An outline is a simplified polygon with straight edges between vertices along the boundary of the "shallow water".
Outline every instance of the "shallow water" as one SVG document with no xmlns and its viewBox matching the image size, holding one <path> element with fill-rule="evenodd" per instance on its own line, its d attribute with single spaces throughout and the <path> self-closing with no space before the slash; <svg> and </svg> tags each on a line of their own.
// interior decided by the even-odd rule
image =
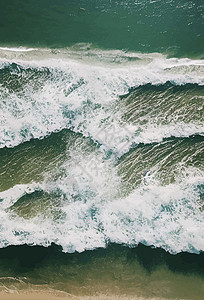
<svg viewBox="0 0 204 300">
<path fill-rule="evenodd" d="M 136 248 L 131 248 L 115 245 L 111 245 L 106 249 L 101 249 L 80 253 L 68 254 L 62 253 L 60 249 L 53 245 L 49 248 L 24 246 L 16 247 L 10 247 L 0 250 L 1 259 L 0 262 L 0 276 L 5 276 L 1 280 L 1 290 L 9 289 L 14 291 L 28 288 L 46 290 L 48 286 L 53 289 L 60 290 L 75 296 L 88 297 L 97 297 L 101 295 L 101 299 L 105 299 L 112 296 L 115 299 L 138 299 L 140 297 L 143 299 L 202 299 L 203 291 L 203 255 L 196 255 L 185 253 L 178 254 L 173 256 L 160 249 L 153 249 L 140 245 Z"/>
</svg>

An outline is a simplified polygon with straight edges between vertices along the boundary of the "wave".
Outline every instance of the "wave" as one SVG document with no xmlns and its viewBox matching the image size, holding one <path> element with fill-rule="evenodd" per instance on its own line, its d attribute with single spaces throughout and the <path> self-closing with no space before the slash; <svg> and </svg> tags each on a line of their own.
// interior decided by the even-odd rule
<svg viewBox="0 0 204 300">
<path fill-rule="evenodd" d="M 194 92 L 190 93 L 193 88 L 189 87 L 190 97 L 185 107 L 186 111 L 191 107 L 190 100 L 194 101 L 195 108 L 202 112 L 202 91 L 195 92 L 197 85 L 202 88 L 204 81 L 202 76 L 204 64 L 202 60 L 178 59 L 169 59 L 159 54 L 126 53 L 122 51 L 89 50 L 85 49 L 78 51 L 71 49 L 58 50 L 40 49 L 26 51 L 13 51 L 1 50 L 0 88 L 1 92 L 0 115 L 1 124 L 0 137 L 0 147 L 12 147 L 34 138 L 42 138 L 53 132 L 68 128 L 85 136 L 90 136 L 97 142 L 121 155 L 127 150 L 120 151 L 124 144 L 128 144 L 127 149 L 134 143 L 147 143 L 155 141 L 160 141 L 164 138 L 172 136 L 185 136 L 204 133 L 203 120 L 193 119 L 186 118 L 177 120 L 173 118 L 165 123 L 149 115 L 149 119 L 146 118 L 146 123 L 140 116 L 133 123 L 122 115 L 125 101 L 121 96 L 128 95 L 131 89 L 150 84 L 154 86 L 165 85 L 167 81 L 173 85 L 197 84 L 193 87 Z M 108 145 L 106 141 L 107 131 L 110 138 L 112 131 L 120 132 L 119 136 L 112 139 L 112 144 Z M 169 105 L 168 109 L 178 110 L 179 98 L 183 96 L 181 91 L 176 103 L 172 101 Z M 148 101 L 142 97 L 147 94 L 145 87 L 141 94 L 140 103 L 147 108 Z M 161 97 L 163 92 L 156 96 Z M 165 115 L 170 114 L 167 110 Z"/>
<path fill-rule="evenodd" d="M 203 105 L 203 60 L 171 59 L 159 54 L 144 54 L 115 51 L 89 50 L 81 45 L 79 50 L 73 49 L 37 49 L 26 51 L 11 51 L 0 49 L 1 62 L 0 73 L 0 90 L 1 94 L 0 111 L 1 182 L 0 203 L 0 247 L 24 244 L 49 246 L 52 242 L 62 246 L 64 252 L 82 251 L 99 247 L 104 247 L 109 243 L 116 243 L 134 246 L 141 243 L 155 247 L 161 247 L 172 253 L 184 251 L 196 253 L 204 250 L 203 215 L 204 176 L 202 162 L 204 126 Z"/>
<path fill-rule="evenodd" d="M 1 222 L 0 247 L 25 244 L 49 246 L 52 242 L 62 246 L 64 252 L 82 251 L 101 247 L 105 247 L 110 243 L 124 244 L 131 247 L 141 243 L 155 247 L 161 247 L 171 253 L 177 253 L 183 251 L 198 253 L 204 250 L 203 217 L 204 175 L 201 163 L 203 148 L 203 138 L 199 136 L 185 139 L 171 139 L 159 144 L 141 145 L 137 147 L 117 160 L 103 152 L 96 145 L 79 135 L 72 136 L 66 135 L 66 141 L 71 144 L 65 148 L 60 155 L 61 159 L 52 170 L 44 174 L 44 180 L 37 182 L 33 182 L 34 175 L 29 184 L 18 183 L 18 175 L 13 187 L 0 193 L 0 210 Z M 51 144 L 49 137 L 45 146 L 45 139 L 40 142 L 45 157 L 42 161 L 38 159 L 39 152 L 34 155 L 29 143 L 20 146 L 20 153 L 27 153 L 25 159 L 27 167 L 20 168 L 23 181 L 30 168 L 33 173 L 33 161 L 37 160 L 39 165 L 45 160 L 48 165 L 52 165 L 47 156 L 47 152 L 58 139 L 54 139 Z M 9 166 L 16 174 L 13 164 L 18 168 L 19 163 L 16 156 L 11 155 L 13 163 Z M 35 172 L 39 173 L 37 167 Z M 24 145 L 25 150 L 21 151 Z M 17 151 L 13 147 L 12 151 Z M 51 157 L 51 161 L 56 159 Z"/>
<path fill-rule="evenodd" d="M 100 179 L 100 185 L 91 185 L 83 178 L 78 175 L 76 183 L 68 175 L 55 182 L 38 185 L 17 186 L 0 194 L 1 201 L 0 206 L 1 222 L 0 247 L 23 244 L 48 246 L 53 242 L 62 246 L 64 252 L 82 251 L 99 247 L 105 247 L 110 242 L 134 246 L 140 243 L 156 247 L 161 247 L 173 254 L 183 251 L 197 253 L 204 250 L 203 215 L 199 202 L 204 190 L 203 173 L 192 174 L 189 176 L 190 169 L 188 169 L 188 176 L 184 176 L 174 183 L 162 186 L 153 180 L 141 185 L 127 196 L 123 197 L 116 196 L 116 186 L 110 176 L 110 182 L 106 188 L 110 191 L 105 195 L 103 182 L 108 173 L 104 172 L 104 177 Z"/>
</svg>

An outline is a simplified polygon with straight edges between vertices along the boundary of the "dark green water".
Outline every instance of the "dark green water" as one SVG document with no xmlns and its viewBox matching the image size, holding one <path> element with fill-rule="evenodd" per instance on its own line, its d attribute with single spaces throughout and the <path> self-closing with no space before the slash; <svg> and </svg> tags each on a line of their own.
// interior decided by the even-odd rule
<svg viewBox="0 0 204 300">
<path fill-rule="evenodd" d="M 0 19 L 0 44 L 6 46 L 14 46 L 19 45 L 24 46 L 57 48 L 70 46 L 76 43 L 91 43 L 95 46 L 105 49 L 124 49 L 143 52 L 160 52 L 178 56 L 197 57 L 203 55 L 204 38 L 203 35 L 204 30 L 203 17 L 203 0 L 165 0 L 167 1 L 159 0 L 154 1 L 146 0 L 127 0 L 123 1 L 107 0 L 36 0 L 11 0 L 5 1 L 1 0 Z"/>
</svg>

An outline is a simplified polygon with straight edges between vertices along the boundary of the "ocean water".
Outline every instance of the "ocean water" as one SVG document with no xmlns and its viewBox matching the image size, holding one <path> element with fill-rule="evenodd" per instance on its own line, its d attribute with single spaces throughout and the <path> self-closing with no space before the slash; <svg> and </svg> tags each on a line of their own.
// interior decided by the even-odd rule
<svg viewBox="0 0 204 300">
<path fill-rule="evenodd" d="M 118 1 L 98 0 L 48 0 L 37 1 L 10 0 L 0 2 L 0 218 L 0 286 L 2 291 L 14 291 L 25 288 L 50 287 L 79 296 L 116 295 L 120 297 L 139 297 L 163 299 L 202 299 L 204 290 L 204 229 L 204 74 L 203 1 L 163 0 Z"/>
</svg>

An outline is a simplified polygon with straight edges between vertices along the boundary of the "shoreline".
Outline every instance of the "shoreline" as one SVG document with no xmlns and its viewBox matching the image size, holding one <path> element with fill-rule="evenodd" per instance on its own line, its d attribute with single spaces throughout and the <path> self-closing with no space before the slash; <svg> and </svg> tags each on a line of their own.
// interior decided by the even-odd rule
<svg viewBox="0 0 204 300">
<path fill-rule="evenodd" d="M 46 290 L 42 289 L 38 290 L 39 289 L 28 289 L 24 290 L 20 290 L 18 292 L 17 290 L 10 292 L 12 291 L 2 291 L 0 294 L 0 298 L 3 300 L 36 300 L 34 299 L 42 300 L 46 299 L 55 300 L 62 299 L 66 300 L 77 299 L 81 299 L 77 297 L 77 296 L 66 293 L 67 292 L 58 291 L 50 289 Z"/>
<path fill-rule="evenodd" d="M 0 249 L 0 300 L 58 300 L 62 299 L 69 300 L 73 299 L 86 300 L 182 300 L 201 300 L 204 290 L 204 253 L 197 254 L 183 253 L 173 255 L 162 249 L 154 249 L 141 244 L 134 248 L 125 247 L 121 245 L 112 244 L 105 248 L 91 250 L 80 253 L 64 253 L 59 245 L 52 244 L 52 246 L 46 248 L 41 246 L 10 246 L 6 248 Z"/>
<path fill-rule="evenodd" d="M 12 292 L 0 292 L 0 298 L 3 300 L 166 300 L 169 298 L 162 298 L 158 297 L 146 298 L 138 296 L 115 295 L 105 294 L 101 294 L 89 296 L 78 296 L 70 294 L 65 292 L 48 289 L 49 290 L 36 290 L 31 289 L 27 290 L 23 290 Z M 173 300 L 175 299 L 170 299 Z"/>
</svg>

